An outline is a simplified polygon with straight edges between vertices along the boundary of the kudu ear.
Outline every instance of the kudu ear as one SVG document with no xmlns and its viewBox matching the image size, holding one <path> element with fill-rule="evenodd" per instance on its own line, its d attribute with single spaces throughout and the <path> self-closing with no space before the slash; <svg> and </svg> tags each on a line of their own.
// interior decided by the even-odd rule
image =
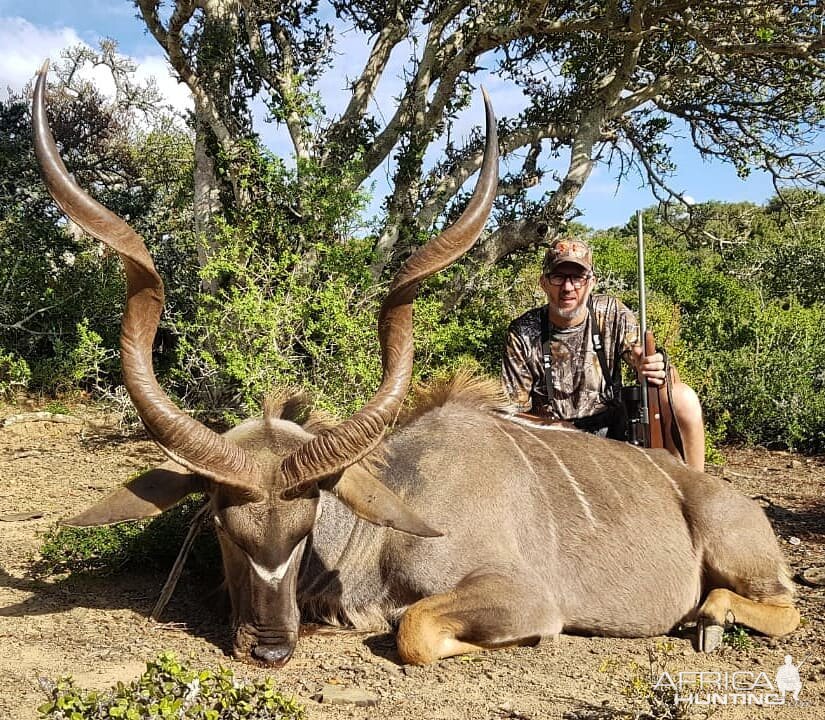
<svg viewBox="0 0 825 720">
<path fill-rule="evenodd" d="M 101 501 L 80 514 L 61 523 L 66 526 L 79 527 L 108 525 L 131 520 L 143 519 L 157 515 L 176 504 L 192 493 L 204 490 L 203 481 L 180 465 L 172 461 L 167 461 L 159 466 L 143 473 L 129 482 Z"/>
<path fill-rule="evenodd" d="M 418 537 L 441 537 L 443 533 L 432 528 L 407 506 L 404 501 L 378 480 L 368 469 L 358 463 L 349 467 L 339 476 L 337 481 L 321 482 L 319 487 L 332 493 L 357 516 L 376 525 L 389 527 Z"/>
</svg>

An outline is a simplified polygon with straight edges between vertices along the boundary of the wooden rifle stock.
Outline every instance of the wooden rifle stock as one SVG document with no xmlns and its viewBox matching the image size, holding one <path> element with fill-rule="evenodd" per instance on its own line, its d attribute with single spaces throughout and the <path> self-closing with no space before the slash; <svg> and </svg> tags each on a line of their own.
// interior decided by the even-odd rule
<svg viewBox="0 0 825 720">
<path fill-rule="evenodd" d="M 662 403 L 663 398 L 666 408 L 668 404 L 666 385 L 658 386 L 652 384 L 644 378 L 639 379 L 647 384 L 647 438 L 646 447 L 653 448 L 665 448 L 664 417 Z M 647 357 L 656 353 L 655 341 L 652 331 L 646 331 L 644 337 L 644 356 Z"/>
</svg>

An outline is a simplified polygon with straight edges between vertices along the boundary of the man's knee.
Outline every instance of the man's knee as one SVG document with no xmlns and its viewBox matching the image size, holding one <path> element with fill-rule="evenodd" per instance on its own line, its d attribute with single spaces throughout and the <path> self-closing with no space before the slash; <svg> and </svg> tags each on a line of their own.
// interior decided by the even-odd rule
<svg viewBox="0 0 825 720">
<path fill-rule="evenodd" d="M 700 471 L 704 471 L 705 437 L 701 405 L 698 397 L 694 390 L 680 381 L 672 386 L 673 408 L 681 434 L 684 447 L 684 459 L 688 465 Z"/>
<path fill-rule="evenodd" d="M 673 385 L 672 392 L 674 411 L 680 424 L 688 424 L 694 426 L 703 424 L 702 410 L 700 401 L 697 395 L 693 389 L 684 383 L 678 382 Z"/>
</svg>

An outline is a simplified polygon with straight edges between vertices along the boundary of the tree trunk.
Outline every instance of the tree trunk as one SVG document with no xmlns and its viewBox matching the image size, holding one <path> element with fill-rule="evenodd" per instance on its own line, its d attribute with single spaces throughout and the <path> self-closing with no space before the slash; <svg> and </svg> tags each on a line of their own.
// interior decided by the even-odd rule
<svg viewBox="0 0 825 720">
<path fill-rule="evenodd" d="M 194 225 L 198 240 L 198 267 L 202 270 L 214 253 L 216 246 L 214 217 L 222 211 L 219 186 L 215 173 L 214 162 L 207 149 L 208 130 L 198 121 L 195 136 L 194 201 Z M 214 295 L 217 290 L 217 280 L 201 279 L 201 291 Z"/>
</svg>

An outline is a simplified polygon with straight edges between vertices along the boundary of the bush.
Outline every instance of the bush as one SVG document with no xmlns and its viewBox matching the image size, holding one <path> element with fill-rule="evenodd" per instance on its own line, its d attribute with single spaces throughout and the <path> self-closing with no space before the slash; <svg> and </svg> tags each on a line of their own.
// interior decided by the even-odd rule
<svg viewBox="0 0 825 720">
<path fill-rule="evenodd" d="M 162 653 L 156 661 L 147 663 L 147 670 L 139 679 L 128 684 L 121 683 L 106 692 L 85 691 L 76 687 L 70 678 L 61 678 L 50 693 L 50 700 L 38 708 L 39 716 L 45 720 L 108 720 L 115 718 L 130 720 L 173 718 L 177 720 L 302 720 L 306 717 L 304 709 L 293 699 L 287 699 L 277 691 L 272 677 L 252 685 L 237 680 L 231 670 L 222 667 L 217 670 L 192 670 L 182 663 L 171 653 Z"/>
<path fill-rule="evenodd" d="M 49 575 L 63 572 L 109 574 L 132 568 L 166 570 L 173 564 L 192 521 L 203 501 L 201 496 L 191 496 L 177 506 L 150 520 L 121 523 L 111 526 L 82 528 L 54 527 L 46 533 L 40 551 L 40 558 L 32 570 L 39 575 Z M 222 567 L 218 545 L 214 533 L 202 533 L 197 539 L 189 558 L 188 567 L 204 574 L 214 573 L 214 569 Z"/>
<path fill-rule="evenodd" d="M 31 371 L 26 361 L 18 356 L 13 352 L 7 352 L 0 349 L 0 396 L 9 398 L 19 391 L 27 389 L 31 376 Z"/>
<path fill-rule="evenodd" d="M 119 383 L 119 364 L 109 360 L 117 356 L 120 316 L 124 295 L 123 274 L 119 260 L 69 222 L 50 199 L 34 158 L 29 97 L 13 95 L 0 102 L 0 262 L 3 278 L 0 288 L 0 357 L 11 353 L 31 368 L 30 387 L 52 393 L 80 388 L 95 391 Z M 91 189 L 96 198 L 132 224 L 146 239 L 160 273 L 170 279 L 165 320 L 188 312 L 197 282 L 195 252 L 191 227 L 193 144 L 189 134 L 158 113 L 131 115 L 123 103 L 111 103 L 86 84 L 71 91 L 51 93 L 49 115 L 65 162 L 82 187 Z M 166 361 L 168 345 L 159 344 L 162 363 Z M 138 87 L 124 79 L 124 87 Z M 0 367 L 0 392 L 4 387 Z"/>
<path fill-rule="evenodd" d="M 776 227 L 766 228 L 776 211 L 748 205 L 746 217 L 753 223 L 750 234 L 737 225 L 740 236 L 729 251 L 728 245 L 708 246 L 659 222 L 649 210 L 646 219 L 646 274 L 648 289 L 648 321 L 659 342 L 668 350 L 684 381 L 695 388 L 702 402 L 708 439 L 712 442 L 742 442 L 820 453 L 825 447 L 825 355 L 821 340 L 821 328 L 825 319 L 825 305 L 805 290 L 798 299 L 787 292 L 795 289 L 792 270 L 779 282 L 774 258 L 782 248 L 811 248 L 809 264 L 793 266 L 799 278 L 808 284 L 812 276 L 825 274 L 822 258 L 812 251 L 822 244 L 816 232 L 805 240 L 794 233 L 788 241 Z M 607 280 L 608 289 L 619 294 L 631 308 L 636 308 L 635 225 L 594 235 L 594 247 L 599 276 Z M 696 210 L 704 224 L 692 231 L 701 238 L 725 232 L 718 218 L 744 210 L 736 205 L 711 203 Z"/>
</svg>

